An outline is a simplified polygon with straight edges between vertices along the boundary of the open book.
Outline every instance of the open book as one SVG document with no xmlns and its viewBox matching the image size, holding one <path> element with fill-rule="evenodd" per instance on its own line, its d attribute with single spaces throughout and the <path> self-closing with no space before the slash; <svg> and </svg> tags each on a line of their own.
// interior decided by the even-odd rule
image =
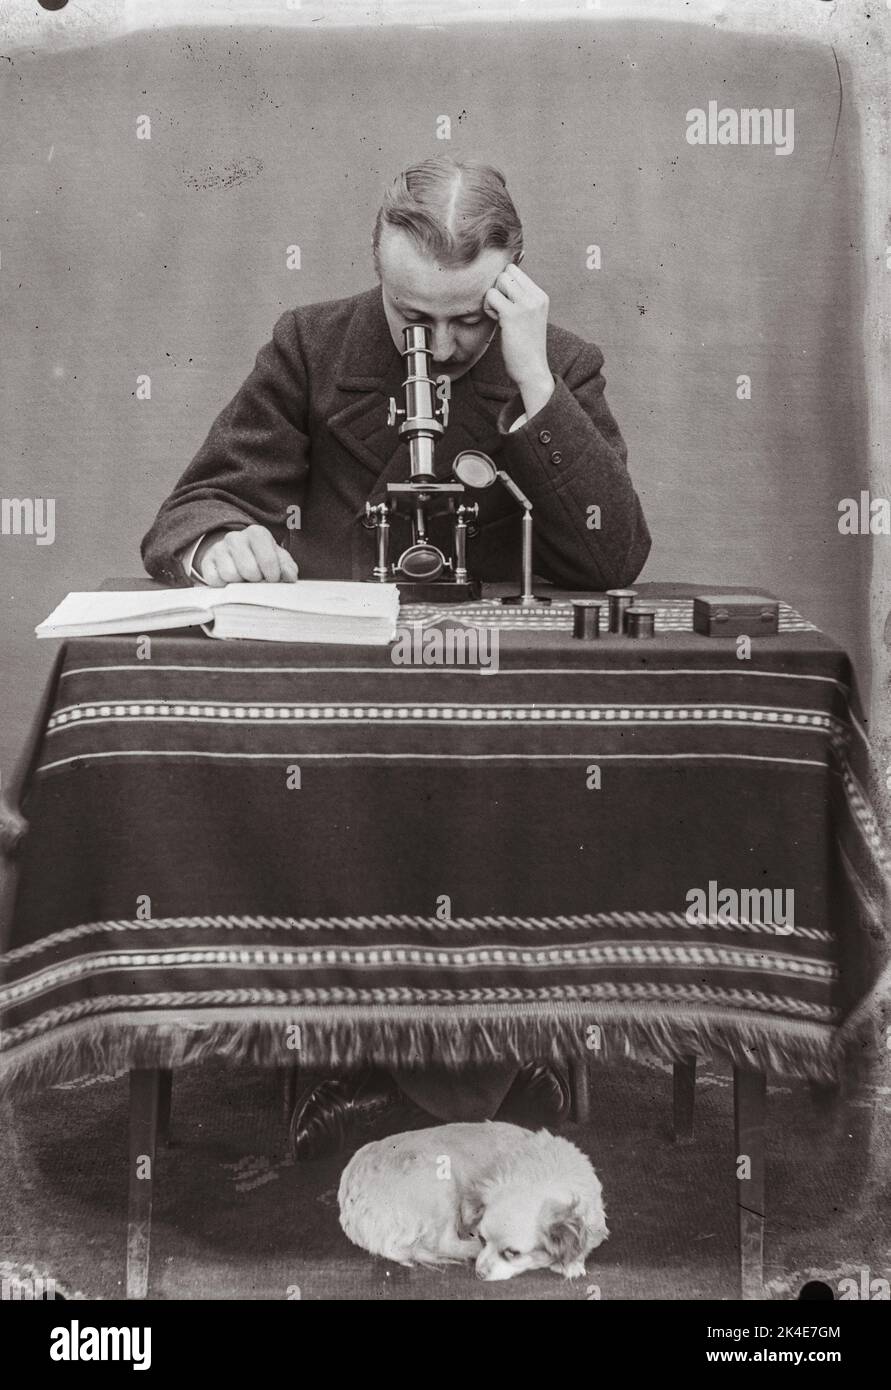
<svg viewBox="0 0 891 1390">
<path fill-rule="evenodd" d="M 39 639 L 131 633 L 196 626 L 215 637 L 297 642 L 385 645 L 395 637 L 399 608 L 398 587 L 394 584 L 298 580 L 294 583 L 238 583 L 218 588 L 202 587 L 130 591 L 73 592 L 35 630 Z"/>
</svg>

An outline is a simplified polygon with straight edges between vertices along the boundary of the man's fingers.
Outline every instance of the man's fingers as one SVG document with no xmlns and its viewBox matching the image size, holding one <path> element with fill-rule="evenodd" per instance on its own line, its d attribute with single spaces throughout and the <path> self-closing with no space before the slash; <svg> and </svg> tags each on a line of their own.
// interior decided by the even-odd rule
<svg viewBox="0 0 891 1390">
<path fill-rule="evenodd" d="M 232 535 L 232 534 L 212 548 L 207 557 L 214 565 L 222 584 L 242 582 L 242 576 L 231 551 Z"/>
<path fill-rule="evenodd" d="M 261 582 L 265 577 L 257 560 L 251 539 L 246 530 L 234 532 L 223 542 L 227 549 L 227 553 L 235 565 L 239 580 L 229 582 Z"/>
<path fill-rule="evenodd" d="M 287 550 L 276 542 L 272 533 L 262 526 L 256 525 L 241 530 L 233 550 L 240 572 L 246 582 L 294 582 L 298 577 L 298 568 Z"/>
<path fill-rule="evenodd" d="M 512 303 L 530 307 L 538 306 L 548 301 L 544 291 L 527 275 L 510 264 L 496 279 L 495 287 L 504 294 Z"/>
<path fill-rule="evenodd" d="M 289 552 L 279 546 L 281 571 L 281 580 L 284 582 L 296 582 L 299 576 L 299 571 L 298 566 Z"/>
<path fill-rule="evenodd" d="M 505 268 L 505 273 L 509 274 L 510 278 L 519 286 L 525 289 L 534 288 L 538 288 L 535 281 L 524 271 L 521 269 L 517 263 L 513 263 Z"/>
<path fill-rule="evenodd" d="M 521 288 L 508 272 L 509 266 L 506 270 L 501 272 L 496 278 L 494 287 L 506 297 L 512 300 L 517 298 L 521 291 Z"/>
<path fill-rule="evenodd" d="M 236 531 L 230 531 L 208 548 L 201 558 L 199 572 L 207 584 L 213 587 L 219 587 L 229 583 L 294 582 L 298 579 L 298 566 L 287 550 L 277 544 L 272 534 L 264 527 L 256 525 Z"/>
<path fill-rule="evenodd" d="M 268 582 L 289 582 L 296 577 L 296 567 L 287 552 L 277 544 L 272 534 L 264 528 L 248 528 L 244 534 L 250 545 L 256 562 L 262 574 L 262 579 Z"/>
<path fill-rule="evenodd" d="M 212 587 L 222 587 L 225 581 L 220 576 L 216 565 L 213 560 L 209 555 L 205 555 L 201 563 L 200 572 L 206 584 Z"/>
<path fill-rule="evenodd" d="M 267 582 L 279 582 L 280 576 L 279 549 L 271 533 L 264 528 L 249 528 L 244 535 L 251 551 L 255 565 L 259 570 L 257 577 Z"/>
<path fill-rule="evenodd" d="M 502 293 L 497 288 L 493 287 L 486 292 L 483 300 L 484 306 L 487 312 L 491 309 L 493 315 L 498 319 L 507 308 L 509 310 L 511 306 L 511 301 Z"/>
</svg>

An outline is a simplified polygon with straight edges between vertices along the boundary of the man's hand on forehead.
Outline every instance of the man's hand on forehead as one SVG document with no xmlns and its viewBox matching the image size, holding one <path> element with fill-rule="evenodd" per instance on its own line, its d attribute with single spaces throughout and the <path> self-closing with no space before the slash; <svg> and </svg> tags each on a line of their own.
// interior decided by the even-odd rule
<svg viewBox="0 0 891 1390">
<path fill-rule="evenodd" d="M 500 272 L 484 297 L 484 309 L 488 316 L 497 322 L 501 330 L 501 348 L 507 372 L 523 395 L 528 414 L 535 413 L 548 398 L 553 390 L 553 379 L 547 361 L 547 328 L 549 301 L 547 294 L 516 263 L 511 263 Z"/>
</svg>

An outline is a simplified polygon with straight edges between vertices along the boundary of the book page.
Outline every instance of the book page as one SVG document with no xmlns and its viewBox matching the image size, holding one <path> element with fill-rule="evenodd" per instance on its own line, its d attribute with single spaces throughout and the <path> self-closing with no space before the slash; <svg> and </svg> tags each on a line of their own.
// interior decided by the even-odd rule
<svg viewBox="0 0 891 1390">
<path fill-rule="evenodd" d="M 348 581 L 299 581 L 295 583 L 238 583 L 215 588 L 199 586 L 158 590 L 81 592 L 71 592 L 35 630 L 38 636 L 46 636 L 64 628 L 103 630 L 122 624 L 171 617 L 170 626 L 197 622 L 218 608 L 236 605 L 260 609 L 362 619 L 395 617 L 398 611 L 398 590 L 394 584 L 377 585 Z"/>
<path fill-rule="evenodd" d="M 186 589 L 84 592 L 70 592 L 37 628 L 37 634 L 60 627 L 79 626 L 94 626 L 159 615 L 201 614 L 214 606 L 214 597 L 224 592 L 196 586 Z"/>
<path fill-rule="evenodd" d="M 279 609 L 291 612 L 363 617 L 389 616 L 398 609 L 398 590 L 396 584 L 376 584 L 353 581 L 317 581 L 300 579 L 294 583 L 252 583 L 230 584 L 214 592 L 218 596 L 212 606 L 235 604 Z"/>
</svg>

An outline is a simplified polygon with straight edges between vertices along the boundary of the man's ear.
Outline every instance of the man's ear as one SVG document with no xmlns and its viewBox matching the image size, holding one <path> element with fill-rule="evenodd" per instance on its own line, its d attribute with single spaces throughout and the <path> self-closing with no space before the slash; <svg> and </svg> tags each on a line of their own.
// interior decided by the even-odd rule
<svg viewBox="0 0 891 1390">
<path fill-rule="evenodd" d="M 484 1213 L 485 1207 L 479 1192 L 471 1190 L 462 1195 L 459 1206 L 459 1211 L 456 1225 L 458 1234 L 461 1239 L 467 1239 L 475 1234 L 479 1223 Z"/>
</svg>

